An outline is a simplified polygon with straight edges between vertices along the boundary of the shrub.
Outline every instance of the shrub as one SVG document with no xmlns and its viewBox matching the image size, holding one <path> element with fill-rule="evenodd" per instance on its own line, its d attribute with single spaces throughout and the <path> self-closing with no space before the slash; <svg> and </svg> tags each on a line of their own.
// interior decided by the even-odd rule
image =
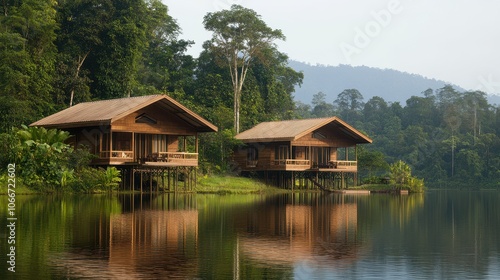
<svg viewBox="0 0 500 280">
<path fill-rule="evenodd" d="M 400 160 L 390 165 L 390 178 L 392 183 L 396 185 L 396 188 L 403 189 L 407 189 L 413 192 L 422 192 L 425 188 L 423 179 L 419 179 L 411 176 L 411 170 L 410 165 Z"/>
<path fill-rule="evenodd" d="M 72 186 L 73 191 L 78 192 L 83 192 L 90 193 L 102 191 L 111 191 L 116 189 L 121 181 L 120 171 L 113 167 L 109 167 L 106 169 L 101 168 L 97 168 L 85 167 L 76 173 L 76 179 L 73 181 Z"/>
</svg>

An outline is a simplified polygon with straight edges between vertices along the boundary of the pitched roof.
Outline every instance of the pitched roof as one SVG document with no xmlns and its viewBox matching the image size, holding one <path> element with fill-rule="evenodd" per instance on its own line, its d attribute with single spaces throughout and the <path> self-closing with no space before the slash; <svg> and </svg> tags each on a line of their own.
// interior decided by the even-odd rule
<svg viewBox="0 0 500 280">
<path fill-rule="evenodd" d="M 201 132 L 210 132 L 217 131 L 217 127 L 200 116 L 190 110 L 172 98 L 166 95 L 151 95 L 144 96 L 114 99 L 80 103 L 76 105 L 51 115 L 31 124 L 30 126 L 39 126 L 63 128 L 109 124 L 149 105 L 156 103 L 196 128 Z"/>
<path fill-rule="evenodd" d="M 298 139 L 309 133 L 313 132 L 317 129 L 330 124 L 352 138 L 359 143 L 372 143 L 372 139 L 368 137 L 337 117 L 332 117 L 328 118 L 305 119 L 297 120 L 291 120 L 281 121 L 265 122 L 261 123 L 250 129 L 236 135 L 235 138 L 243 141 L 244 142 L 266 142 L 289 141 L 293 141 Z"/>
</svg>

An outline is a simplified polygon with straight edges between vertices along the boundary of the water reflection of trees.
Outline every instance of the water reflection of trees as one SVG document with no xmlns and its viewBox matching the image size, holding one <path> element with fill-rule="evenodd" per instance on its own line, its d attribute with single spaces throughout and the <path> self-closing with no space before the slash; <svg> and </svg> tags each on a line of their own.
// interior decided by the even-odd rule
<svg viewBox="0 0 500 280">
<path fill-rule="evenodd" d="M 326 271 L 330 275 L 368 264 L 372 266 L 383 267 L 395 262 L 408 271 L 419 272 L 419 276 L 433 278 L 441 275 L 437 270 L 448 273 L 445 277 L 458 278 L 462 276 L 481 278 L 488 273 L 490 265 L 500 250 L 498 235 L 500 228 L 500 194 L 496 192 L 436 192 L 423 195 L 398 196 L 384 195 L 354 196 L 314 193 L 302 193 L 273 196 L 166 195 L 128 196 L 45 196 L 19 197 L 18 210 L 19 223 L 18 240 L 27 246 L 18 246 L 18 256 L 24 262 L 18 263 L 26 278 L 50 278 L 55 276 L 121 278 L 160 278 L 164 277 L 201 278 L 258 278 L 264 275 L 274 278 L 291 278 L 301 273 L 305 276 Z M 6 218 L 6 210 L 0 210 L 0 218 Z M 453 274 L 458 270 L 465 274 Z"/>
<path fill-rule="evenodd" d="M 409 196 L 404 203 L 397 201 L 403 197 L 379 196 L 372 196 L 368 199 L 359 201 L 358 206 L 358 230 L 371 234 L 373 239 L 378 241 L 372 246 L 370 254 L 378 262 L 386 263 L 393 261 L 390 256 L 398 256 L 399 261 L 406 260 L 405 266 L 410 270 L 419 271 L 421 277 L 437 278 L 444 275 L 448 278 L 483 278 L 488 272 L 490 264 L 493 260 L 491 256 L 500 252 L 500 241 L 498 234 L 500 227 L 500 192 L 472 192 L 468 193 L 453 191 L 438 191 L 419 196 Z M 403 209 L 408 209 L 408 214 L 401 213 L 400 208 L 404 205 Z M 425 198 L 425 208 L 423 202 Z"/>
<path fill-rule="evenodd" d="M 115 198 L 104 195 L 48 195 L 20 196 L 16 197 L 16 214 L 18 218 L 16 232 L 17 277 L 24 279 L 49 279 L 54 278 L 52 266 L 58 267 L 60 259 L 64 257 L 69 248 L 79 248 L 79 253 L 85 255 L 100 256 L 99 251 L 107 246 L 109 239 L 109 217 L 114 213 L 120 213 L 120 205 Z M 3 273 L 8 270 L 1 270 L 0 279 L 8 279 Z M 0 237 L 0 247 L 7 248 L 2 242 L 7 240 Z M 3 253 L 0 260 L 4 262 Z M 4 213 L 0 212 L 3 221 Z"/>
</svg>

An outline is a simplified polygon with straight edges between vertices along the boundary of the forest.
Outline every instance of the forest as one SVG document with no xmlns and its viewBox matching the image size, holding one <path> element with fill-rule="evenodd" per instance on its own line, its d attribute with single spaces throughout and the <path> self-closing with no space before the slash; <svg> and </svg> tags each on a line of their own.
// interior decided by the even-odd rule
<svg viewBox="0 0 500 280">
<path fill-rule="evenodd" d="M 388 172 L 389 164 L 402 160 L 409 164 L 417 177 L 424 178 L 427 186 L 444 187 L 500 188 L 500 107 L 489 104 L 483 92 L 460 92 L 450 86 L 434 89 L 422 89 L 421 96 L 413 96 L 403 104 L 376 97 L 366 101 L 357 89 L 344 89 L 333 103 L 326 102 L 324 93 L 310 93 L 313 97 L 312 105 L 294 101 L 293 92 L 304 81 L 303 73 L 293 70 L 288 64 L 288 56 L 278 50 L 273 41 L 286 39 L 279 29 L 270 29 L 254 11 L 235 5 L 229 10 L 207 14 L 203 20 L 206 29 L 213 33 L 213 38 L 203 44 L 203 50 L 197 58 L 186 53 L 193 41 L 180 39 L 181 29 L 166 5 L 157 0 L 6 0 L 0 6 L 0 129 L 2 144 L 2 171 L 13 157 L 10 133 L 43 117 L 80 102 L 161 93 L 168 94 L 219 127 L 219 132 L 200 137 L 200 152 L 201 173 L 228 173 L 236 171 L 230 160 L 231 152 L 239 143 L 232 137 L 238 132 L 249 128 L 262 121 L 332 116 L 337 115 L 374 139 L 373 144 L 363 147 L 359 153 L 361 176 L 366 181 L 375 180 Z M 242 29 L 247 37 L 260 43 L 243 46 Z M 252 19 L 238 23 L 247 27 L 238 30 L 235 20 Z"/>
</svg>

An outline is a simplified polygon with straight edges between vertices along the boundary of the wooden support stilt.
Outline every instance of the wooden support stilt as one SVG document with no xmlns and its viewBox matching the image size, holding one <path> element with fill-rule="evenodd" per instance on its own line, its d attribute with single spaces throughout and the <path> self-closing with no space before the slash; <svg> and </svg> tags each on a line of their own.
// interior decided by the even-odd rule
<svg viewBox="0 0 500 280">
<path fill-rule="evenodd" d="M 131 181 L 130 187 L 130 191 L 133 191 L 135 183 L 135 171 L 133 167 L 129 170 L 131 170 L 130 175 L 130 183 Z"/>
<path fill-rule="evenodd" d="M 142 195 L 143 191 L 143 173 L 141 169 L 140 174 L 140 192 Z"/>
</svg>

